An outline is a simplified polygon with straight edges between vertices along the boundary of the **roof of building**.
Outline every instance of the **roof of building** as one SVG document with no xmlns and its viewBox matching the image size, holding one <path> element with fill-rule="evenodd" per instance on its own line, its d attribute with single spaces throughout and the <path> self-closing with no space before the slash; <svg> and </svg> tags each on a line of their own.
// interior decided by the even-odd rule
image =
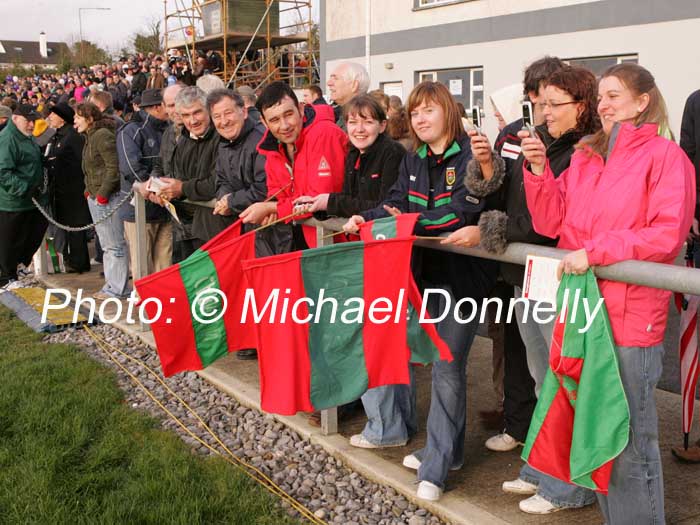
<svg viewBox="0 0 700 525">
<path fill-rule="evenodd" d="M 68 52 L 68 45 L 64 42 L 47 42 L 47 52 L 48 56 L 45 58 L 41 56 L 38 39 L 37 41 L 24 41 L 6 40 L 0 39 L 0 63 L 9 63 L 18 62 L 28 64 L 42 64 L 53 65 L 58 64 L 62 50 Z"/>
</svg>

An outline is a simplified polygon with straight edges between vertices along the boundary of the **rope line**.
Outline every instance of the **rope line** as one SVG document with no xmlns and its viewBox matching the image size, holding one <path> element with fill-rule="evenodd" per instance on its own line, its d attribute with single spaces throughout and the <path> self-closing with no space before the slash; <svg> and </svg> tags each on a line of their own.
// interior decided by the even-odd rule
<svg viewBox="0 0 700 525">
<path fill-rule="evenodd" d="M 286 501 L 305 518 L 315 525 L 327 525 L 327 523 L 313 514 L 310 510 L 283 489 L 258 468 L 248 463 L 237 456 L 226 446 L 218 436 L 194 410 L 150 367 L 142 361 L 128 354 L 105 340 L 85 324 L 84 328 L 103 352 L 142 389 L 155 404 L 160 408 L 189 435 L 208 449 L 219 456 L 258 483 L 271 493 Z M 129 370 L 113 356 L 110 350 L 114 351 L 146 369 L 166 390 L 172 396 L 193 416 L 206 431 L 221 447 L 227 455 L 215 448 L 198 436 L 183 422 L 175 415 Z"/>
</svg>

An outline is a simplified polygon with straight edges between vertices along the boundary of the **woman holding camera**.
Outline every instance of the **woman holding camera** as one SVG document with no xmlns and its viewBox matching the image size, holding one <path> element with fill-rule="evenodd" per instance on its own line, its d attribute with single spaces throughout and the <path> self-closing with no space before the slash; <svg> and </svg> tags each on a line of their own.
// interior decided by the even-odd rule
<svg viewBox="0 0 700 525">
<path fill-rule="evenodd" d="M 504 178 L 505 164 L 502 158 L 493 152 L 486 137 L 471 131 L 471 145 L 474 159 L 469 163 L 465 183 L 472 192 L 481 194 L 497 187 L 496 194 L 505 205 L 505 211 L 495 210 L 482 213 L 478 226 L 468 226 L 453 233 L 444 242 L 464 246 L 481 245 L 484 249 L 496 253 L 503 253 L 510 242 L 522 242 L 554 246 L 557 240 L 538 234 L 534 229 L 527 205 L 523 183 L 523 164 L 526 158 L 521 154 L 516 160 L 509 177 Z M 601 127 L 597 112 L 597 80 L 588 69 L 567 66 L 553 73 L 540 88 L 537 103 L 545 123 L 535 128 L 535 133 L 546 149 L 546 156 L 554 179 L 568 168 L 577 143 L 583 137 L 597 131 Z M 525 463 L 517 480 L 503 482 L 502 488 L 505 492 L 532 496 L 520 502 L 520 510 L 534 514 L 546 514 L 566 508 L 576 508 L 592 504 L 595 499 L 591 491 L 556 479 L 536 471 Z M 535 382 L 535 392 L 538 396 L 549 365 L 549 349 L 552 337 L 553 323 L 539 324 L 527 319 L 524 304 L 517 302 L 515 308 L 518 329 L 525 345 L 529 372 Z M 514 287 L 514 298 L 522 297 L 523 266 L 503 263 L 501 267 L 501 275 L 508 284 Z M 489 439 L 487 443 L 498 440 L 525 441 L 526 427 L 522 435 L 514 437 L 505 432 Z M 524 137 L 530 132 L 521 132 Z"/>
<path fill-rule="evenodd" d="M 603 74 L 598 87 L 598 113 L 602 122 L 602 130 L 581 140 L 568 168 L 556 180 L 546 154 L 546 146 L 538 137 L 523 138 L 522 149 L 525 158 L 524 181 L 528 205 L 536 232 L 553 238 L 559 237 L 558 247 L 573 251 L 562 259 L 558 273 L 583 274 L 592 266 L 612 264 L 631 259 L 672 264 L 689 232 L 694 209 L 695 191 L 694 169 L 684 152 L 664 135 L 670 135 L 665 103 L 652 75 L 640 65 L 625 63 L 610 68 Z M 662 469 L 658 441 L 658 427 L 654 391 L 662 370 L 663 342 L 670 292 L 616 281 L 598 280 L 608 310 L 622 380 L 630 410 L 630 436 L 627 448 L 614 460 L 608 495 L 597 495 L 607 525 L 665 523 Z"/>
<path fill-rule="evenodd" d="M 436 236 L 456 229 L 465 224 L 475 224 L 486 202 L 469 194 L 466 188 L 456 180 L 456 174 L 464 172 L 471 157 L 469 141 L 464 132 L 456 103 L 445 86 L 436 82 L 422 82 L 412 90 L 407 104 L 415 150 L 407 155 L 401 164 L 398 179 L 381 205 L 352 216 L 344 227 L 345 231 L 355 233 L 363 222 L 407 212 L 420 213 L 414 232 L 420 235 Z M 458 313 L 451 310 L 437 326 L 438 333 L 448 345 L 454 358 L 452 362 L 441 361 L 434 364 L 432 370 L 431 402 L 427 425 L 427 441 L 425 447 L 404 458 L 404 466 L 417 470 L 419 483 L 417 494 L 420 499 L 437 500 L 441 497 L 449 469 L 460 469 L 464 461 L 464 444 L 466 428 L 466 361 L 478 324 L 478 312 L 468 321 L 455 319 Z M 427 308 L 432 317 L 454 305 L 457 298 L 472 297 L 477 301 L 487 295 L 495 282 L 496 266 L 489 261 L 427 249 L 415 248 L 413 271 L 420 288 L 440 288 L 448 295 L 430 294 Z"/>
</svg>

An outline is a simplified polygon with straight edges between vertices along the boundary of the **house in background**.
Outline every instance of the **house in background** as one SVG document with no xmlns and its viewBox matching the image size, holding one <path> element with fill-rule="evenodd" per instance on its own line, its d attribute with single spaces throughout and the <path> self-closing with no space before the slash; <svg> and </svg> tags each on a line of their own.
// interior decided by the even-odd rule
<svg viewBox="0 0 700 525">
<path fill-rule="evenodd" d="M 30 68 L 34 67 L 46 69 L 56 69 L 62 57 L 69 52 L 68 44 L 61 42 L 48 42 L 45 33 L 41 32 L 37 41 L 22 41 L 6 40 L 0 39 L 0 68 L 11 68 L 18 65 L 25 68 Z"/>
<path fill-rule="evenodd" d="M 700 0 L 675 0 L 670 2 L 653 0 L 503 0 L 326 0 L 320 6 L 321 75 L 323 88 L 330 72 L 339 61 L 350 60 L 365 65 L 370 73 L 371 89 L 383 88 L 387 94 L 397 94 L 405 101 L 414 85 L 423 80 L 435 80 L 445 83 L 458 101 L 468 107 L 480 104 L 485 114 L 484 127 L 489 136 L 494 137 L 497 129 L 488 95 L 502 87 L 521 81 L 524 67 L 532 61 L 545 55 L 556 55 L 570 63 L 586 66 L 599 75 L 610 65 L 627 61 L 637 62 L 649 69 L 655 77 L 669 107 L 672 129 L 678 134 L 685 100 L 689 94 L 700 87 L 700 46 L 692 44 L 700 33 Z"/>
</svg>

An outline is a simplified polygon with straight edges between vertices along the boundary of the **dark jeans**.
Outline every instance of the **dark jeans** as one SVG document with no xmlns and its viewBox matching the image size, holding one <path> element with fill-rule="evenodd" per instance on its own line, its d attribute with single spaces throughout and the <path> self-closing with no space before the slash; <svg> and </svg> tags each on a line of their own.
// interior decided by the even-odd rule
<svg viewBox="0 0 700 525">
<path fill-rule="evenodd" d="M 504 352 L 505 356 L 504 375 L 504 411 L 505 431 L 512 437 L 521 442 L 525 442 L 531 419 L 537 400 L 535 393 L 535 383 L 530 374 L 528 366 L 526 350 L 515 317 L 508 324 L 503 317 L 501 321 L 504 326 Z"/>
<path fill-rule="evenodd" d="M 17 267 L 19 263 L 27 265 L 31 263 L 33 255 L 40 246 L 48 223 L 38 210 L 33 210 L 13 212 L 9 211 L 0 211 L 0 286 L 4 286 L 11 280 L 17 278 Z"/>
</svg>

